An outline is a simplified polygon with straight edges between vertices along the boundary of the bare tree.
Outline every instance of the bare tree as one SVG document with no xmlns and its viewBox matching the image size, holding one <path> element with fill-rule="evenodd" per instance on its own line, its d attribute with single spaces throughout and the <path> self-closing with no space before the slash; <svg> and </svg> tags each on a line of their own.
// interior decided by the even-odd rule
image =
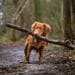
<svg viewBox="0 0 75 75">
<path fill-rule="evenodd" d="M 73 26 L 71 22 L 72 22 L 72 19 L 71 18 L 72 16 L 71 16 L 71 0 L 63 0 L 63 16 L 64 16 L 64 37 L 65 37 L 65 42 L 66 40 L 69 40 L 68 45 L 69 43 L 73 43 L 73 40 L 74 40 L 74 34 L 72 29 L 72 27 Z M 65 54 L 64 55 L 67 56 L 67 58 L 72 57 L 73 55 L 72 53 L 73 53 L 73 51 L 71 51 L 71 49 L 65 48 L 66 51 L 68 52 Z M 72 13 L 74 13 L 73 15 L 74 15 L 73 17 L 73 19 L 75 19 L 75 13 L 74 13 L 75 11 L 73 11 L 75 8 L 72 3 Z M 74 20 L 73 20 L 73 22 L 75 24 Z M 72 0 L 72 1 L 74 1 L 74 0 Z M 72 2 L 73 3 L 73 2 Z M 73 59 L 73 58 L 72 59 Z"/>
<path fill-rule="evenodd" d="M 75 0 L 71 0 L 72 5 L 71 3 L 72 7 L 72 26 L 73 36 L 73 40 L 75 40 Z"/>
<path fill-rule="evenodd" d="M 11 38 L 10 39 L 14 42 L 17 40 L 16 35 L 16 30 L 12 29 L 11 34 Z M 13 3 L 16 10 L 17 8 L 16 7 L 19 0 L 13 0 Z M 15 23 L 16 23 L 16 21 L 12 19 L 12 22 Z"/>
<path fill-rule="evenodd" d="M 71 25 L 71 5 L 70 0 L 63 0 L 63 8 L 64 20 L 64 32 L 65 40 L 69 40 L 72 41 L 72 37 L 73 35 Z"/>
</svg>

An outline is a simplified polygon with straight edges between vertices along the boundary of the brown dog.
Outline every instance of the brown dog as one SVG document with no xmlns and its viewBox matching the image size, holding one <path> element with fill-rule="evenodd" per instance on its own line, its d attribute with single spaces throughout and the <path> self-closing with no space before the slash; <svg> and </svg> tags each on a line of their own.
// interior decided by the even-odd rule
<svg viewBox="0 0 75 75">
<path fill-rule="evenodd" d="M 26 39 L 25 44 L 25 48 L 24 53 L 25 51 L 26 61 L 30 62 L 29 61 L 29 59 L 30 53 L 32 49 L 32 48 L 36 48 L 37 52 L 39 52 L 39 62 L 41 62 L 41 57 L 42 59 L 43 52 L 42 52 L 47 45 L 48 43 L 44 41 L 39 40 L 30 35 L 28 35 L 28 37 Z M 32 24 L 32 25 L 31 29 L 33 34 L 34 34 L 46 37 L 46 36 L 49 32 L 50 31 L 51 33 L 51 26 L 45 23 L 35 22 Z"/>
</svg>

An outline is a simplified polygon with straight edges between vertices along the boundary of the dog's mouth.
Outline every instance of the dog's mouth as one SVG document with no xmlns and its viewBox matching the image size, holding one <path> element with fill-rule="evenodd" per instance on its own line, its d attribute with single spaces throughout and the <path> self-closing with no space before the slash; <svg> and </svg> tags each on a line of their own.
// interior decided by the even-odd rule
<svg viewBox="0 0 75 75">
<path fill-rule="evenodd" d="M 34 32 L 33 30 L 33 34 L 41 36 L 46 36 L 47 35 L 44 30 L 35 30 Z"/>
<path fill-rule="evenodd" d="M 42 32 L 37 30 L 36 29 L 33 33 L 37 35 L 42 35 L 44 33 Z"/>
</svg>

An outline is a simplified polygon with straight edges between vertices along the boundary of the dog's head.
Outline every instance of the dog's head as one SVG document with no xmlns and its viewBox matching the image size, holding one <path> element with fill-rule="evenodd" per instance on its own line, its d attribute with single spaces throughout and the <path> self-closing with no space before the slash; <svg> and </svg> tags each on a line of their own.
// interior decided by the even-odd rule
<svg viewBox="0 0 75 75">
<path fill-rule="evenodd" d="M 31 29 L 34 34 L 45 36 L 47 35 L 47 33 L 52 31 L 51 26 L 45 23 L 36 22 L 35 21 L 32 25 Z"/>
</svg>

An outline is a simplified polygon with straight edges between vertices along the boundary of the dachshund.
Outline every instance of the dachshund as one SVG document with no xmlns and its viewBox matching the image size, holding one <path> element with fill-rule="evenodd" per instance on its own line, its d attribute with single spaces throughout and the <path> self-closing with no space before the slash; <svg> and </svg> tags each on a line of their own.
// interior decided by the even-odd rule
<svg viewBox="0 0 75 75">
<path fill-rule="evenodd" d="M 48 44 L 47 42 L 37 39 L 31 35 L 28 35 L 25 41 L 25 47 L 24 51 L 26 60 L 29 64 L 29 57 L 33 47 L 34 48 L 35 48 L 39 54 L 39 63 L 40 63 L 43 55 L 43 51 Z M 45 23 L 38 22 L 34 22 L 31 27 L 31 29 L 32 33 L 40 36 L 46 37 L 48 33 L 52 31 L 52 30 L 51 26 Z"/>
</svg>

